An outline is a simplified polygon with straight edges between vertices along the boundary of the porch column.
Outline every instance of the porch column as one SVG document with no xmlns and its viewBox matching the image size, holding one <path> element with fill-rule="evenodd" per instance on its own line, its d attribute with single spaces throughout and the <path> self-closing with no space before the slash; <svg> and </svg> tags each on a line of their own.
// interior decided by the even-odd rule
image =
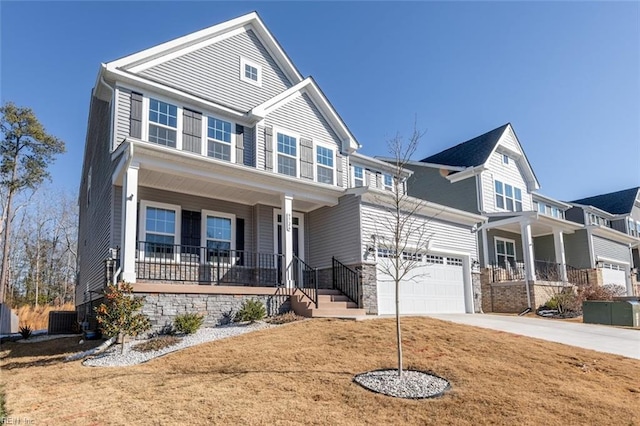
<svg viewBox="0 0 640 426">
<path fill-rule="evenodd" d="M 556 263 L 560 265 L 560 277 L 563 282 L 567 282 L 568 280 L 565 255 L 564 240 L 562 231 L 557 229 L 553 229 L 554 245 L 555 251 L 555 255 Z"/>
<path fill-rule="evenodd" d="M 282 196 L 282 237 L 281 235 L 282 243 L 282 252 L 284 257 L 285 281 L 285 285 L 288 289 L 294 287 L 291 266 L 292 268 L 293 254 L 292 208 L 293 196 L 286 194 Z"/>
<path fill-rule="evenodd" d="M 123 183 L 122 196 L 122 231 L 121 258 L 122 280 L 131 283 L 135 283 L 136 279 L 135 268 L 136 242 L 137 209 L 138 175 L 139 164 L 132 163 L 125 172 Z"/>
<path fill-rule="evenodd" d="M 536 281 L 535 264 L 534 258 L 535 259 L 532 236 L 531 231 L 531 225 L 528 221 L 521 223 L 521 232 L 523 253 L 525 265 L 526 277 L 528 281 Z"/>
<path fill-rule="evenodd" d="M 482 228 L 481 232 L 482 240 L 482 267 L 486 269 L 489 264 L 489 259 L 488 261 L 489 256 L 488 241 L 488 234 L 486 229 Z"/>
</svg>

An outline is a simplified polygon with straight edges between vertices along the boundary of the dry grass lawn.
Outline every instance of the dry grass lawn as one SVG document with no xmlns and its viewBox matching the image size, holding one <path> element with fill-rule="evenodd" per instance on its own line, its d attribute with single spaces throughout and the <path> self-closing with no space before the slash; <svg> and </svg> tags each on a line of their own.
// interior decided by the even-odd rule
<svg viewBox="0 0 640 426">
<path fill-rule="evenodd" d="M 442 398 L 431 400 L 401 400 L 372 393 L 351 382 L 354 374 L 369 370 L 395 366 L 394 320 L 387 319 L 358 322 L 331 320 L 308 320 L 194 347 L 134 367 L 120 368 L 85 368 L 78 362 L 62 363 L 64 353 L 77 350 L 76 339 L 64 339 L 28 345 L 13 343 L 3 345 L 0 359 L 7 409 L 11 417 L 32 419 L 38 424 L 329 424 L 540 424 L 621 425 L 640 424 L 640 361 L 522 337 L 425 318 L 403 318 L 405 367 L 431 371 L 450 380 L 453 389 Z"/>
</svg>

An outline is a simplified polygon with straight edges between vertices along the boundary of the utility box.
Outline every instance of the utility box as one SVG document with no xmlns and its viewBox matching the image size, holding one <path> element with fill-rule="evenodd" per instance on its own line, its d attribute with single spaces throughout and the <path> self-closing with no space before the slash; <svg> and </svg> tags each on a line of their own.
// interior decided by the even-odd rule
<svg viewBox="0 0 640 426">
<path fill-rule="evenodd" d="M 76 311 L 51 311 L 49 315 L 48 334 L 52 335 L 55 334 L 70 334 L 78 332 L 77 314 Z"/>
<path fill-rule="evenodd" d="M 640 301 L 635 298 L 623 298 L 613 301 L 587 301 L 583 302 L 583 322 L 586 323 L 611 325 L 635 327 L 640 327 Z"/>
</svg>

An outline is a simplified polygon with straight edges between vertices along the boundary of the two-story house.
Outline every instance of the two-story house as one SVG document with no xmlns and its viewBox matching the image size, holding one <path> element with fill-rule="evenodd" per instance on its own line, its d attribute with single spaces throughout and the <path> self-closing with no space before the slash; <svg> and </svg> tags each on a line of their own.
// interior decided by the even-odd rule
<svg viewBox="0 0 640 426">
<path fill-rule="evenodd" d="M 357 153 L 359 143 L 311 77 L 303 77 L 256 13 L 251 13 L 102 65 L 92 92 L 79 201 L 79 277 L 75 299 L 81 316 L 90 315 L 108 279 L 131 282 L 136 293 L 146 296 L 145 309 L 156 327 L 160 327 L 178 312 L 193 311 L 206 313 L 209 324 L 247 298 L 263 299 L 271 312 L 294 308 L 306 314 L 349 314 L 389 313 L 388 286 L 378 279 L 378 241 L 390 232 L 379 226 L 386 213 L 380 201 L 394 191 L 393 179 L 406 179 L 411 173 L 408 169 L 398 173 L 386 163 Z M 484 219 L 480 215 L 430 203 L 422 203 L 416 214 L 430 230 L 430 246 L 410 249 L 424 263 L 426 284 L 404 294 L 403 312 L 474 312 L 471 266 L 477 257 L 477 245 L 471 228 Z"/>
<path fill-rule="evenodd" d="M 408 165 L 414 173 L 409 179 L 408 190 L 411 195 L 489 217 L 489 221 L 478 227 L 480 261 L 483 268 L 483 308 L 487 311 L 517 311 L 527 308 L 534 308 L 545 302 L 553 293 L 568 283 L 581 284 L 589 281 L 588 269 L 597 267 L 594 263 L 580 261 L 590 246 L 583 238 L 584 226 L 564 216 L 573 205 L 538 194 L 540 185 L 511 124 L 506 124 L 486 133 Z M 620 233 L 603 240 L 602 251 L 626 251 L 628 257 L 629 237 Z M 597 234 L 607 231 L 593 231 Z M 624 279 L 620 284 L 626 285 Z"/>
<path fill-rule="evenodd" d="M 638 283 L 638 270 L 640 266 L 640 186 L 623 190 L 589 197 L 576 200 L 570 202 L 571 207 L 566 213 L 567 218 L 581 224 L 585 225 L 583 239 L 591 242 L 589 250 L 584 252 L 582 258 L 576 259 L 576 263 L 594 265 L 598 268 L 600 276 L 599 280 L 604 283 L 624 284 L 629 287 L 633 282 Z M 611 243 L 611 235 L 618 241 L 620 232 L 630 237 L 626 247 Z"/>
</svg>

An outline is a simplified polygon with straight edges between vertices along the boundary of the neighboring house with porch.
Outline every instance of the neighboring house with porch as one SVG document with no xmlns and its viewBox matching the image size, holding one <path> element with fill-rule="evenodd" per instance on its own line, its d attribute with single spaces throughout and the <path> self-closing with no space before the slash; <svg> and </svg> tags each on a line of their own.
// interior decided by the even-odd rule
<svg viewBox="0 0 640 426">
<path fill-rule="evenodd" d="M 628 287 L 640 281 L 638 271 L 640 267 L 640 186 L 623 190 L 589 197 L 576 200 L 570 202 L 571 208 L 566 212 L 567 219 L 585 225 L 582 238 L 590 242 L 590 250 L 584 253 L 582 257 L 575 262 L 597 267 L 599 271 L 599 280 L 604 283 L 624 284 Z M 627 247 L 621 247 L 617 242 L 621 239 L 620 234 L 626 234 Z"/>
<path fill-rule="evenodd" d="M 79 201 L 79 275 L 75 299 L 81 316 L 89 316 L 107 281 L 123 280 L 132 283 L 134 292 L 146 297 L 144 310 L 159 328 L 178 312 L 193 311 L 206 313 L 209 325 L 250 297 L 263 300 L 271 313 L 293 308 L 306 315 L 347 315 L 387 313 L 388 287 L 378 279 L 376 238 L 388 236 L 389 232 L 378 225 L 386 213 L 380 202 L 392 192 L 394 179 L 407 179 L 412 171 L 404 170 L 399 177 L 387 163 L 357 153 L 359 143 L 311 77 L 303 77 L 255 12 L 251 13 L 100 66 L 91 99 Z M 477 259 L 477 243 L 471 227 L 485 219 L 480 215 L 431 203 L 422 203 L 416 213 L 431 235 L 428 247 L 414 247 L 412 253 L 423 261 L 425 284 L 403 299 L 403 312 L 474 312 L 472 266 Z"/>
<path fill-rule="evenodd" d="M 606 247 L 600 247 L 583 240 L 584 226 L 564 216 L 573 205 L 538 194 L 540 184 L 510 123 L 406 166 L 415 173 L 408 179 L 408 194 L 488 217 L 489 221 L 478 227 L 478 241 L 483 272 L 482 304 L 485 311 L 520 311 L 528 307 L 535 308 L 546 301 L 554 293 L 567 284 L 581 284 L 596 280 L 592 270 L 596 263 L 582 262 L 582 258 L 592 250 L 602 250 L 607 253 L 628 251 L 630 237 L 618 232 L 613 236 L 606 230 L 593 230 L 595 236 L 607 233 Z"/>
</svg>

